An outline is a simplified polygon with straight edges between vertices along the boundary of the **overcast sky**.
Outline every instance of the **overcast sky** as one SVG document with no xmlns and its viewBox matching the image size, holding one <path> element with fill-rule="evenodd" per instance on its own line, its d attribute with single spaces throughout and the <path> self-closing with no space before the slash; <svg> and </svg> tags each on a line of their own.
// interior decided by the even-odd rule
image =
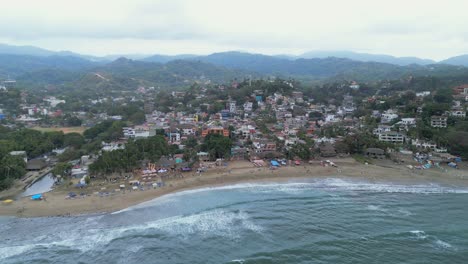
<svg viewBox="0 0 468 264">
<path fill-rule="evenodd" d="M 425 0 L 356 0 L 352 1 L 342 0 L 199 0 L 81 0 L 77 1 L 59 0 L 0 0 L 0 42 L 9 44 L 32 45 L 54 50 L 66 50 L 95 55 L 140 53 L 145 54 L 203 54 L 231 50 L 238 50 L 268 54 L 297 54 L 313 50 L 350 50 L 363 52 L 388 54 L 398 56 L 415 56 L 439 60 L 468 52 L 468 31 L 467 20 L 468 0 L 429 1 Z"/>
</svg>

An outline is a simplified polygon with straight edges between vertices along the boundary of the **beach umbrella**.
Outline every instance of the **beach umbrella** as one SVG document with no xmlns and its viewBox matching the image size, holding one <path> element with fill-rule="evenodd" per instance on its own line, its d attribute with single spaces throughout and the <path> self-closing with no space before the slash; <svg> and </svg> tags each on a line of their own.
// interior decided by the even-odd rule
<svg viewBox="0 0 468 264">
<path fill-rule="evenodd" d="M 14 201 L 10 199 L 6 199 L 8 200 L 4 200 L 3 203 L 6 204 L 10 204 Z"/>
<path fill-rule="evenodd" d="M 41 200 L 42 198 L 42 194 L 34 194 L 36 195 L 32 195 L 31 198 L 33 200 Z"/>
</svg>

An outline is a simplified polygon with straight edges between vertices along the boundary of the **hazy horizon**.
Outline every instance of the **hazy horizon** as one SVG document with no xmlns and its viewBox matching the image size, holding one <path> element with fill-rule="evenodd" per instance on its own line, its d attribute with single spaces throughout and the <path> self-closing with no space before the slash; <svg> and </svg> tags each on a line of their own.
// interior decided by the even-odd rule
<svg viewBox="0 0 468 264">
<path fill-rule="evenodd" d="M 468 53 L 468 33 L 463 24 L 468 3 L 458 0 L 450 0 L 443 3 L 430 3 L 418 0 L 409 2 L 400 0 L 387 3 L 365 0 L 346 2 L 334 0 L 328 2 L 297 0 L 272 2 L 263 0 L 227 2 L 210 0 L 191 1 L 185 0 L 163 1 L 137 0 L 133 1 L 113 0 L 68 2 L 55 0 L 33 1 L 20 0 L 2 4 L 2 15 L 0 23 L 8 26 L 0 28 L 0 43 L 15 45 L 29 45 L 55 51 L 65 50 L 88 55 L 101 56 L 117 54 L 194 54 L 201 55 L 232 50 L 271 55 L 287 54 L 297 55 L 310 51 L 351 51 L 363 53 L 392 55 L 398 57 L 416 57 L 437 60 Z"/>
</svg>

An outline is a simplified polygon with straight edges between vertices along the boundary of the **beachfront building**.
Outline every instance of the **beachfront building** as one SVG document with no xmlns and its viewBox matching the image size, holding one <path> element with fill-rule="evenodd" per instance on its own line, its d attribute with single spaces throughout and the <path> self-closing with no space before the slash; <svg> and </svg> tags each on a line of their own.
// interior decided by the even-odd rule
<svg viewBox="0 0 468 264">
<path fill-rule="evenodd" d="M 31 171 L 39 171 L 43 169 L 47 166 L 47 162 L 43 159 L 35 159 L 27 162 L 26 166 L 26 170 Z"/>
<path fill-rule="evenodd" d="M 378 159 L 384 159 L 385 157 L 385 151 L 383 149 L 377 148 L 369 148 L 365 150 L 365 155 L 368 157 Z"/>
<path fill-rule="evenodd" d="M 322 143 L 320 146 L 319 151 L 320 149 L 320 155 L 323 157 L 335 157 L 337 154 L 336 150 L 332 144 L 328 143 Z"/>
</svg>

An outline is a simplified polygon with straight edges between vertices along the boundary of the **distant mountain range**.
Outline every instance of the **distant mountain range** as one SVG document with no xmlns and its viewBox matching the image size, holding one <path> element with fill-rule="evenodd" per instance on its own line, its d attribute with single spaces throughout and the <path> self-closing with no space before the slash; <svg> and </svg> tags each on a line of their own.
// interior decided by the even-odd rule
<svg viewBox="0 0 468 264">
<path fill-rule="evenodd" d="M 116 55 L 101 57 L 87 56 L 65 51 L 55 52 L 29 46 L 19 46 L 0 45 L 0 79 L 10 77 L 28 85 L 53 85 L 72 84 L 91 87 L 97 81 L 108 86 L 120 83 L 129 88 L 139 85 L 151 85 L 165 87 L 171 87 L 189 85 L 194 82 L 204 82 L 208 81 L 223 82 L 236 79 L 242 79 L 250 76 L 257 77 L 275 76 L 303 80 L 337 80 L 373 81 L 385 79 L 396 79 L 409 76 L 454 76 L 468 73 L 468 68 L 448 64 L 464 65 L 464 61 L 468 61 L 468 55 L 449 59 L 441 63 L 415 58 L 400 58 L 384 55 L 377 55 L 349 52 L 317 52 L 307 53 L 300 56 L 290 56 L 286 55 L 272 56 L 242 52 L 227 52 L 215 53 L 204 56 L 187 54 L 174 56 L 164 55 L 145 56 L 136 54 L 126 57 L 133 57 L 133 60 L 123 56 L 116 59 Z M 104 80 L 98 76 L 106 76 Z M 106 79 L 114 81 L 109 83 Z"/>
<path fill-rule="evenodd" d="M 393 64 L 403 66 L 414 64 L 425 65 L 431 64 L 435 64 L 436 62 L 432 60 L 428 59 L 423 59 L 415 57 L 396 57 L 388 55 L 375 54 L 361 53 L 349 51 L 312 51 L 303 54 L 298 57 L 303 58 L 323 58 L 332 57 L 345 58 L 358 61 L 371 62 L 379 62 Z"/>
<path fill-rule="evenodd" d="M 303 59 L 324 58 L 333 57 L 365 62 L 377 62 L 393 64 L 403 66 L 414 64 L 422 65 L 437 64 L 448 64 L 460 66 L 468 66 L 468 54 L 452 57 L 438 62 L 433 60 L 414 57 L 398 57 L 381 54 L 376 54 L 362 53 L 350 51 L 312 51 L 297 55 L 288 55 L 288 54 L 268 56 L 264 55 L 262 56 L 291 60 Z M 116 54 L 104 56 L 97 56 L 85 55 L 69 51 L 54 51 L 32 46 L 20 46 L 0 44 L 0 54 L 18 55 L 45 56 L 67 56 L 78 57 L 97 62 L 109 62 L 117 59 L 123 57 L 130 59 L 151 62 L 165 63 L 174 60 L 199 58 L 204 56 L 189 54 L 173 55 L 151 54 Z M 225 52 L 211 54 L 213 55 L 227 53 Z M 246 52 L 236 52 L 239 53 L 246 54 Z M 259 54 L 251 54 L 254 55 L 261 55 Z"/>
</svg>

